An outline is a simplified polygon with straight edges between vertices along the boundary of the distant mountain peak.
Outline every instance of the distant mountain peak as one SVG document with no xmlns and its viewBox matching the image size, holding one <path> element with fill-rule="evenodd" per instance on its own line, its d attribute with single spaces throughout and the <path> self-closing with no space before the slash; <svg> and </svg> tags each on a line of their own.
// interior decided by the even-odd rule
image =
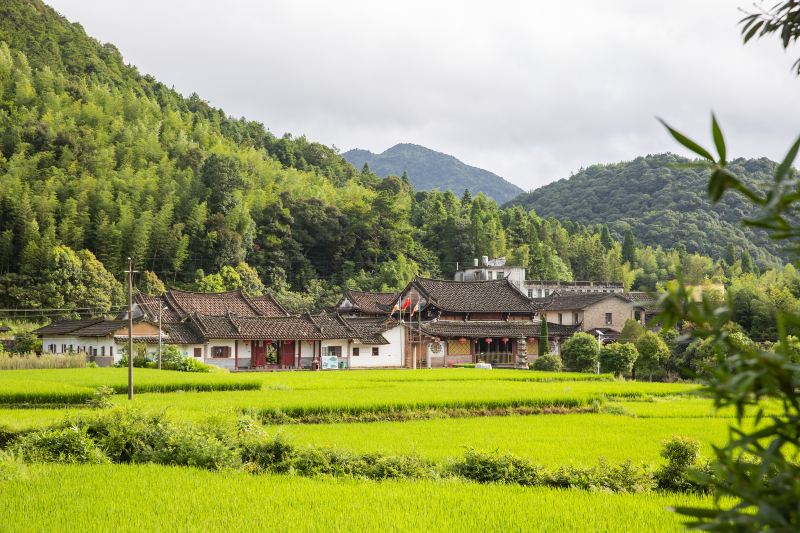
<svg viewBox="0 0 800 533">
<path fill-rule="evenodd" d="M 415 188 L 419 190 L 448 189 L 459 195 L 467 188 L 474 194 L 481 192 L 494 199 L 501 204 L 514 198 L 524 190 L 492 172 L 466 164 L 453 156 L 414 143 L 399 143 L 378 154 L 365 149 L 352 149 L 341 155 L 358 170 L 366 163 L 373 172 L 380 176 L 401 175 L 405 170 Z"/>
</svg>

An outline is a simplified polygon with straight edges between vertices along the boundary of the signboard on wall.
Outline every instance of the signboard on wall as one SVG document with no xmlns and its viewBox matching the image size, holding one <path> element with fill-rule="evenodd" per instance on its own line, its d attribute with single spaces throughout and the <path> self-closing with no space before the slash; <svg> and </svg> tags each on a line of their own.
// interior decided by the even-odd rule
<svg viewBox="0 0 800 533">
<path fill-rule="evenodd" d="M 339 369 L 339 359 L 337 356 L 329 355 L 323 355 L 321 359 L 321 367 L 323 370 L 328 369 Z"/>
</svg>

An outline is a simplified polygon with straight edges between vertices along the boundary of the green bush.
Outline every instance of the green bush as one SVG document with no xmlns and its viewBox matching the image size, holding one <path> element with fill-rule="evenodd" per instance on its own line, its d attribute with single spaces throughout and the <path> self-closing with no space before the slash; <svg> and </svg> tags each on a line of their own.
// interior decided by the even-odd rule
<svg viewBox="0 0 800 533">
<path fill-rule="evenodd" d="M 538 356 L 536 360 L 528 366 L 530 369 L 541 371 L 558 372 L 563 369 L 563 363 L 560 356 L 556 354 L 548 354 L 544 355 Z"/>
<path fill-rule="evenodd" d="M 599 352 L 600 370 L 604 373 L 612 373 L 616 376 L 620 376 L 630 374 L 633 368 L 635 362 L 639 354 L 634 345 L 630 343 L 621 343 L 617 342 L 602 346 Z"/>
<path fill-rule="evenodd" d="M 597 370 L 598 354 L 598 343 L 597 339 L 588 333 L 579 332 L 574 334 L 565 341 L 561 349 L 561 356 L 565 365 L 569 370 L 577 372 L 593 372 Z"/>
<path fill-rule="evenodd" d="M 168 426 L 168 430 L 159 434 L 164 437 L 162 441 L 158 443 L 150 458 L 151 462 L 168 465 L 190 466 L 212 470 L 226 468 L 233 468 L 241 465 L 241 457 L 234 443 L 225 442 L 216 435 L 189 427 Z"/>
<path fill-rule="evenodd" d="M 108 462 L 107 458 L 87 433 L 85 429 L 74 427 L 48 429 L 22 435 L 15 440 L 10 449 L 11 453 L 16 455 L 23 460 L 31 463 L 48 462 L 71 463 L 92 463 L 96 464 Z"/>
<path fill-rule="evenodd" d="M 654 473 L 657 489 L 678 492 L 697 492 L 704 493 L 709 491 L 709 477 L 711 473 L 710 463 L 699 455 L 699 443 L 693 439 L 675 436 L 664 443 L 661 456 L 668 461 Z"/>
<path fill-rule="evenodd" d="M 546 474 L 543 468 L 536 465 L 525 459 L 510 454 L 488 453 L 480 452 L 469 448 L 462 459 L 452 464 L 452 472 L 456 475 L 472 481 L 483 483 L 510 483 L 528 486 L 543 485 L 546 478 Z"/>
<path fill-rule="evenodd" d="M 115 393 L 114 389 L 106 385 L 102 385 L 94 392 L 92 398 L 86 401 L 90 408 L 100 409 L 107 408 L 112 406 L 111 397 Z"/>
</svg>

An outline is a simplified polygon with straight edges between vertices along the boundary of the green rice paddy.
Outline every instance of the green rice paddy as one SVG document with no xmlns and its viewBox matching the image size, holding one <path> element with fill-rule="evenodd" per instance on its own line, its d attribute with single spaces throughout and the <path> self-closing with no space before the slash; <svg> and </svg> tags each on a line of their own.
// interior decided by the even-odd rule
<svg viewBox="0 0 800 533">
<path fill-rule="evenodd" d="M 615 381 L 606 375 L 462 369 L 379 371 L 191 374 L 135 368 L 136 395 L 132 404 L 145 412 L 164 413 L 169 420 L 187 423 L 217 423 L 233 427 L 246 412 L 271 421 L 290 414 L 294 423 L 266 426 L 268 434 L 282 433 L 291 443 L 394 455 L 413 454 L 442 463 L 463 455 L 466 448 L 513 453 L 548 467 L 595 465 L 600 457 L 614 464 L 628 460 L 656 466 L 662 442 L 675 434 L 699 439 L 707 455 L 712 443 L 723 443 L 735 418 L 730 411 L 715 412 L 698 385 Z M 681 529 L 680 518 L 664 509 L 671 505 L 710 505 L 710 499 L 678 494 L 612 494 L 499 485 L 479 485 L 452 480 L 371 482 L 353 479 L 303 478 L 235 472 L 206 472 L 188 468 L 147 465 L 19 465 L 0 461 L 0 530 L 130 531 L 159 529 L 199 531 L 317 529 L 371 531 L 416 530 L 674 531 Z M 126 405 L 126 369 L 77 369 L 0 371 L 0 435 L 60 424 L 64 419 L 93 412 L 84 402 L 103 384 L 114 388 L 113 404 Z M 370 422 L 302 423 L 326 421 L 304 417 L 324 415 L 343 420 L 371 413 Z M 510 408 L 532 408 L 548 414 L 495 416 Z M 410 418 L 399 421 L 392 414 L 403 412 Z M 278 500 L 279 505 L 252 504 Z"/>
</svg>

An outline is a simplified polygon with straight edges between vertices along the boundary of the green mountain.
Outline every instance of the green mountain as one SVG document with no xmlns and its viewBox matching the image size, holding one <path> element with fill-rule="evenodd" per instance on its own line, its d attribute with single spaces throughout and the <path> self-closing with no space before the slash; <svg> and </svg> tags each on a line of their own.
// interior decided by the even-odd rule
<svg viewBox="0 0 800 533">
<path fill-rule="evenodd" d="M 366 163 L 371 171 L 380 176 L 401 175 L 405 172 L 416 190 L 431 190 L 437 188 L 442 191 L 451 190 L 459 195 L 466 189 L 475 194 L 481 192 L 500 203 L 509 201 L 522 192 L 522 189 L 491 172 L 465 164 L 451 155 L 444 154 L 419 145 L 403 143 L 394 146 L 379 154 L 374 154 L 368 150 L 354 149 L 343 153 L 343 157 L 359 170 Z"/>
<path fill-rule="evenodd" d="M 682 245 L 690 252 L 696 252 L 719 259 L 725 257 L 729 243 L 739 250 L 748 250 L 757 263 L 766 265 L 787 259 L 786 253 L 762 231 L 740 225 L 741 217 L 755 215 L 753 208 L 735 193 L 726 194 L 718 204 L 712 204 L 706 193 L 708 174 L 705 169 L 680 167 L 675 164 L 688 163 L 687 159 L 671 154 L 657 154 L 613 164 L 590 166 L 571 176 L 519 196 L 508 204 L 535 210 L 538 215 L 585 224 L 607 223 L 614 234 L 621 236 L 629 226 L 636 239 L 642 243 L 667 249 Z M 763 159 L 736 159 L 729 168 L 750 184 L 764 188 L 770 181 L 776 163 Z"/>
</svg>

